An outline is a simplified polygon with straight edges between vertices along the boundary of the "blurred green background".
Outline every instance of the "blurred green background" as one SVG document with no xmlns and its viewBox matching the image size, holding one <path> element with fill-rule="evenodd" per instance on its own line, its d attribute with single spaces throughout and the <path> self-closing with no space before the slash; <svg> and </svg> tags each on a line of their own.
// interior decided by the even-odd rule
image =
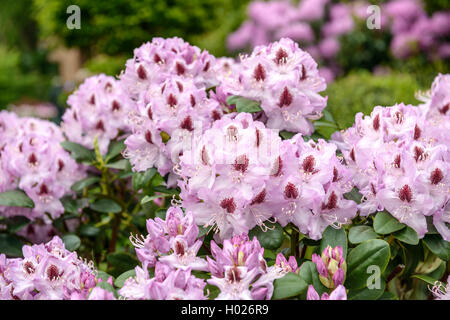
<svg viewBox="0 0 450 320">
<path fill-rule="evenodd" d="M 235 56 L 237 52 L 229 52 L 226 47 L 226 37 L 238 28 L 246 18 L 249 0 L 143 0 L 139 1 L 121 0 L 0 0 L 0 110 L 12 105 L 31 104 L 50 102 L 58 107 L 61 115 L 68 94 L 87 76 L 101 72 L 111 75 L 118 75 L 126 62 L 133 54 L 133 49 L 156 36 L 167 37 L 177 36 L 217 56 Z M 384 35 L 375 33 L 361 25 L 341 39 L 341 50 L 337 58 L 345 71 L 344 75 L 329 85 L 326 93 L 329 97 L 328 108 L 335 117 L 339 127 L 350 126 L 357 111 L 369 112 L 376 105 L 391 105 L 397 102 L 416 103 L 414 91 L 428 89 L 438 72 L 449 73 L 450 65 L 448 61 L 431 61 L 420 55 L 401 61 L 393 59 L 389 52 L 389 44 Z M 65 10 L 74 3 L 81 8 L 81 29 L 70 30 L 65 25 L 69 15 Z M 424 1 L 428 13 L 449 8 L 449 0 Z M 375 75 L 371 72 L 375 66 L 381 67 Z M 384 1 L 369 1 L 376 4 Z"/>
</svg>

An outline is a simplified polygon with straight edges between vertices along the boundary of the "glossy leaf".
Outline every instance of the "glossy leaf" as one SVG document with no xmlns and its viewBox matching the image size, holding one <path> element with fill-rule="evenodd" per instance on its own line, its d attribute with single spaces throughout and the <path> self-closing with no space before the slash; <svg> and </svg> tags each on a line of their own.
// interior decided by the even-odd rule
<svg viewBox="0 0 450 320">
<path fill-rule="evenodd" d="M 345 282 L 345 287 L 353 289 L 360 289 L 366 287 L 368 278 L 373 276 L 369 268 L 370 267 L 375 266 L 379 268 L 379 275 L 381 276 L 388 264 L 390 256 L 390 251 L 389 244 L 383 240 L 377 239 L 368 240 L 358 245 L 358 246 L 351 250 L 347 258 L 347 278 Z"/>
<path fill-rule="evenodd" d="M 236 111 L 239 112 L 255 113 L 256 112 L 262 111 L 261 106 L 260 108 L 261 103 L 257 101 L 252 100 L 239 96 L 231 96 L 226 99 L 228 105 L 235 105 L 236 107 Z"/>
<path fill-rule="evenodd" d="M 34 204 L 33 200 L 26 195 L 26 193 L 21 190 L 11 190 L 0 193 L 0 206 L 19 207 L 34 208 Z"/>
<path fill-rule="evenodd" d="M 121 212 L 122 209 L 120 205 L 118 204 L 113 200 L 104 198 L 105 199 L 100 199 L 95 201 L 95 202 L 90 205 L 90 208 L 96 211 L 104 213 L 117 213 Z"/>
<path fill-rule="evenodd" d="M 283 277 L 274 281 L 274 290 L 273 294 L 272 299 L 285 299 L 289 298 L 294 297 L 306 291 L 308 286 L 308 284 L 295 273 L 290 272 Z"/>
<path fill-rule="evenodd" d="M 273 224 L 269 223 L 265 223 L 269 229 L 266 231 L 261 230 L 259 226 L 254 227 L 249 233 L 249 238 L 252 239 L 256 236 L 260 243 L 262 247 L 273 250 L 275 250 L 279 248 L 283 242 L 284 238 L 283 229 L 278 223 Z"/>
<path fill-rule="evenodd" d="M 332 247 L 340 246 L 343 248 L 344 260 L 347 255 L 347 236 L 344 228 L 336 229 L 331 226 L 328 226 L 323 233 L 322 238 L 320 245 L 320 252 L 324 252 L 322 251 L 329 245 Z"/>
<path fill-rule="evenodd" d="M 379 234 L 389 234 L 402 229 L 406 227 L 407 226 L 401 223 L 386 211 L 381 211 L 376 214 L 374 221 L 374 230 Z"/>
<path fill-rule="evenodd" d="M 363 242 L 367 240 L 374 239 L 378 238 L 378 236 L 375 232 L 372 227 L 368 226 L 354 226 L 349 230 L 349 234 L 348 238 L 351 243 L 354 244 L 358 244 Z"/>
</svg>

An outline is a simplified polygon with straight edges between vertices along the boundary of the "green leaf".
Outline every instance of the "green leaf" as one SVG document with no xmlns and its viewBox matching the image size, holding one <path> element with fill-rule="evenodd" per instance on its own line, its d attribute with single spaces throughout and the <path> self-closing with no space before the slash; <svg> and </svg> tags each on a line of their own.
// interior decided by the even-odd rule
<svg viewBox="0 0 450 320">
<path fill-rule="evenodd" d="M 128 278 L 136 276 L 136 272 L 135 269 L 131 269 L 133 270 L 129 270 L 123 273 L 119 276 L 118 276 L 114 282 L 114 285 L 119 288 L 123 287 L 125 280 L 129 279 Z"/>
<path fill-rule="evenodd" d="M 401 223 L 386 211 L 381 211 L 376 214 L 374 221 L 374 227 L 375 231 L 379 234 L 389 234 L 402 229 L 406 227 L 407 226 Z"/>
<path fill-rule="evenodd" d="M 380 298 L 383 294 L 386 288 L 386 284 L 384 280 L 385 279 L 380 279 L 380 288 L 378 289 L 374 288 L 370 289 L 366 287 L 361 289 L 350 289 L 347 296 L 348 300 L 376 300 Z"/>
<path fill-rule="evenodd" d="M 367 284 L 368 277 L 374 275 L 367 270 L 371 266 L 378 266 L 380 269 L 380 277 L 388 265 L 390 254 L 390 249 L 389 245 L 386 241 L 378 239 L 371 239 L 373 240 L 368 240 L 360 244 L 350 251 L 347 260 L 347 278 L 345 282 L 345 286 L 350 289 L 359 289 L 364 288 Z"/>
<path fill-rule="evenodd" d="M 87 162 L 91 162 L 95 160 L 96 159 L 95 154 L 93 150 L 90 150 L 80 144 L 68 141 L 65 141 L 61 143 L 61 145 L 66 151 L 70 152 L 72 158 L 79 162 L 85 161 Z"/>
<path fill-rule="evenodd" d="M 438 280 L 440 279 L 435 279 L 431 277 L 426 275 L 419 274 L 417 275 L 413 275 L 410 277 L 415 278 L 416 278 L 421 280 L 433 286 L 434 286 L 437 282 L 441 284 L 443 283 Z"/>
<path fill-rule="evenodd" d="M 331 226 L 328 226 L 323 233 L 322 238 L 320 245 L 320 252 L 323 252 L 328 245 L 332 247 L 341 246 L 343 250 L 344 260 L 347 254 L 347 236 L 344 228 L 336 229 Z"/>
<path fill-rule="evenodd" d="M 283 139 L 284 140 L 286 140 L 290 139 L 298 133 L 286 131 L 282 131 L 279 133 L 280 135 Z"/>
<path fill-rule="evenodd" d="M 170 196 L 171 195 L 165 194 L 158 194 L 160 195 L 148 196 L 144 196 L 144 197 L 141 201 L 142 206 L 144 204 L 152 201 L 159 198 L 162 198 Z"/>
<path fill-rule="evenodd" d="M 167 219 L 166 218 L 166 211 L 168 210 L 164 209 L 158 209 L 155 213 L 155 218 L 157 217 L 163 220 Z"/>
<path fill-rule="evenodd" d="M 92 237 L 96 237 L 101 231 L 99 228 L 95 227 L 92 225 L 82 225 L 80 229 L 80 234 L 81 236 Z"/>
<path fill-rule="evenodd" d="M 97 277 L 98 279 L 102 279 L 102 281 L 106 282 L 111 277 L 113 279 L 115 278 L 111 276 L 113 275 L 111 275 L 103 271 L 98 271 L 97 273 Z"/>
<path fill-rule="evenodd" d="M 423 247 L 416 245 L 412 246 L 412 245 L 405 244 L 402 248 L 402 257 L 405 267 L 401 274 L 403 278 L 404 277 L 407 277 L 414 272 L 417 267 L 420 260 L 420 255 L 423 251 Z"/>
<path fill-rule="evenodd" d="M 440 235 L 436 234 L 427 234 L 423 239 L 424 244 L 428 247 L 429 250 L 440 258 L 445 261 L 449 261 L 450 259 L 450 242 L 445 241 Z"/>
<path fill-rule="evenodd" d="M 34 208 L 34 204 L 33 200 L 26 195 L 22 190 L 11 190 L 0 193 L 0 206 L 19 207 Z"/>
<path fill-rule="evenodd" d="M 262 111 L 261 106 L 260 108 L 261 103 L 257 101 L 252 100 L 239 96 L 229 96 L 226 101 L 228 105 L 235 105 L 236 107 L 236 111 L 238 112 L 242 112 L 253 113 Z"/>
<path fill-rule="evenodd" d="M 331 122 L 320 120 L 316 121 L 313 122 L 315 130 L 327 139 L 329 139 L 333 133 L 340 129 L 336 126 L 336 124 Z"/>
<path fill-rule="evenodd" d="M 283 228 L 277 223 L 274 224 L 270 223 L 266 223 L 266 225 L 269 229 L 265 232 L 258 226 L 254 227 L 249 233 L 249 238 L 251 239 L 256 236 L 260 243 L 262 247 L 269 249 L 274 250 L 278 249 L 282 244 L 284 239 Z"/>
<path fill-rule="evenodd" d="M 304 280 L 307 284 L 309 287 L 309 285 L 313 285 L 314 289 L 315 289 L 321 297 L 322 293 L 329 291 L 328 290 L 321 282 L 319 279 L 319 275 L 315 264 L 311 261 L 305 261 L 301 266 L 299 274 L 300 278 Z M 306 293 L 305 291 L 304 295 L 305 295 L 303 298 L 306 298 Z"/>
<path fill-rule="evenodd" d="M 169 189 L 163 186 L 156 186 L 152 189 L 156 192 L 158 192 L 173 195 L 178 195 L 179 193 L 180 192 L 176 189 Z"/>
<path fill-rule="evenodd" d="M 380 300 L 398 300 L 398 297 L 397 297 L 393 294 L 390 292 L 386 291 L 377 299 Z"/>
<path fill-rule="evenodd" d="M 106 155 L 105 161 L 106 163 L 121 153 L 124 148 L 125 150 L 124 138 L 123 140 L 115 141 L 111 142 L 108 148 L 108 151 Z"/>
<path fill-rule="evenodd" d="M 357 188 L 355 187 L 349 192 L 344 194 L 344 198 L 348 200 L 352 200 L 359 204 L 361 203 L 362 194 L 360 193 L 359 192 Z"/>
<path fill-rule="evenodd" d="M 274 281 L 274 289 L 272 299 L 285 299 L 289 298 L 294 297 L 306 291 L 308 286 L 306 282 L 295 273 L 289 272 L 283 277 Z"/>
<path fill-rule="evenodd" d="M 98 212 L 107 213 L 118 213 L 122 211 L 122 210 L 121 206 L 111 199 L 104 198 L 96 201 L 90 205 L 90 208 Z"/>
<path fill-rule="evenodd" d="M 349 234 L 348 238 L 351 244 L 358 244 L 363 242 L 367 240 L 374 239 L 378 238 L 378 236 L 374 231 L 372 227 L 368 226 L 354 226 L 349 230 Z"/>
<path fill-rule="evenodd" d="M 129 160 L 125 159 L 122 159 L 115 162 L 106 164 L 105 166 L 108 168 L 121 170 L 125 170 L 129 168 Z"/>
<path fill-rule="evenodd" d="M 79 237 L 75 235 L 69 234 L 68 235 L 64 235 L 62 238 L 63 243 L 64 242 L 66 249 L 70 251 L 74 251 L 78 249 L 80 247 L 81 243 L 81 241 Z"/>
<path fill-rule="evenodd" d="M 199 225 L 198 227 L 199 231 L 197 238 L 199 238 L 205 236 L 208 232 L 209 228 L 205 228 L 205 227 Z"/>
<path fill-rule="evenodd" d="M 88 177 L 86 178 L 81 180 L 75 183 L 71 186 L 71 190 L 75 191 L 76 192 L 80 192 L 85 188 L 95 183 L 100 181 L 100 178 L 98 177 Z"/>
<path fill-rule="evenodd" d="M 16 236 L 7 234 L 0 234 L 0 253 L 4 253 L 6 255 L 10 257 L 22 257 L 22 248 L 23 244 Z"/>
<path fill-rule="evenodd" d="M 407 227 L 394 233 L 394 236 L 399 240 L 405 243 L 413 245 L 417 245 L 419 242 L 419 238 L 417 232 L 408 226 Z"/>
<path fill-rule="evenodd" d="M 117 297 L 117 294 L 113 286 L 109 283 L 105 281 L 101 281 L 103 282 L 99 282 L 96 286 L 101 288 L 114 294 L 115 297 Z"/>
<path fill-rule="evenodd" d="M 157 171 L 155 168 L 151 168 L 143 172 L 137 172 L 133 173 L 132 180 L 132 185 L 134 190 L 139 190 L 145 187 L 151 180 L 155 175 Z"/>
<path fill-rule="evenodd" d="M 125 253 L 112 253 L 107 256 L 107 260 L 114 269 L 114 273 L 112 274 L 117 274 L 119 275 L 131 269 L 134 269 L 139 263 L 137 259 L 133 256 L 131 254 Z"/>
<path fill-rule="evenodd" d="M 31 222 L 31 220 L 23 216 L 14 216 L 16 217 L 12 217 L 7 220 L 7 229 L 9 232 L 10 233 L 15 233 L 21 230 L 27 225 Z"/>
</svg>

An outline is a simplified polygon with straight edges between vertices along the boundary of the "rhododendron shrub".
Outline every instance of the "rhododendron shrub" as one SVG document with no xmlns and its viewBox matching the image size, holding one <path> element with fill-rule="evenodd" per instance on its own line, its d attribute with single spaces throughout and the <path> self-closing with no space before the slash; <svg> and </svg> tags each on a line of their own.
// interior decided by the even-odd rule
<svg viewBox="0 0 450 320">
<path fill-rule="evenodd" d="M 353 127 L 335 133 L 336 124 L 326 109 L 327 98 L 320 94 L 327 88 L 312 57 L 289 38 L 256 47 L 252 53 L 239 59 L 217 58 L 179 38 L 156 38 L 136 49 L 119 78 L 97 75 L 86 79 L 68 99 L 68 107 L 60 125 L 3 111 L 0 117 L 0 299 L 83 299 L 99 300 L 188 299 L 296 299 L 311 300 L 448 298 L 448 262 L 450 258 L 449 175 L 450 75 L 437 75 L 429 92 L 419 95 L 424 102 L 418 105 L 375 106 L 370 115 L 357 114 Z"/>
<path fill-rule="evenodd" d="M 394 58 L 402 60 L 416 56 L 421 56 L 428 60 L 448 59 L 450 55 L 450 46 L 447 39 L 450 34 L 449 20 L 450 16 L 449 11 L 438 11 L 429 16 L 425 10 L 426 1 L 416 0 L 394 0 L 373 2 L 364 0 L 341 2 L 326 0 L 307 0 L 293 1 L 275 0 L 267 1 L 255 0 L 249 3 L 247 10 L 247 18 L 237 30 L 228 36 L 227 45 L 230 50 L 252 49 L 283 38 L 288 37 L 301 44 L 321 65 L 320 74 L 330 82 L 350 69 L 365 68 L 372 68 L 380 63 L 380 56 L 388 56 L 388 49 Z M 371 3 L 379 6 L 380 17 L 373 20 L 377 11 L 370 7 Z M 374 25 L 368 34 L 370 23 Z"/>
</svg>

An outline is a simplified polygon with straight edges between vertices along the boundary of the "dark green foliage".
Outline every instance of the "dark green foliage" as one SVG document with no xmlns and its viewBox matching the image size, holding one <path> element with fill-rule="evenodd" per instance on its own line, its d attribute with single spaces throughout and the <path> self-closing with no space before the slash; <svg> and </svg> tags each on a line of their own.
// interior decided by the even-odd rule
<svg viewBox="0 0 450 320">
<path fill-rule="evenodd" d="M 156 36 L 167 37 L 177 36 L 211 50 L 215 55 L 225 55 L 225 38 L 230 31 L 238 27 L 246 16 L 234 13 L 244 11 L 248 1 L 231 0 L 169 0 L 165 1 L 155 0 L 130 1 L 126 0 L 115 1 L 105 0 L 92 1 L 88 0 L 34 0 L 37 17 L 41 32 L 44 37 L 57 36 L 68 46 L 73 46 L 82 48 L 88 56 L 94 53 L 104 53 L 109 55 L 124 54 L 128 56 L 132 55 L 133 49 Z M 66 21 L 69 16 L 66 12 L 66 8 L 74 3 L 81 8 L 81 29 L 75 29 L 71 30 L 66 27 Z"/>
<path fill-rule="evenodd" d="M 373 75 L 367 71 L 358 71 L 329 85 L 325 93 L 328 97 L 328 101 L 327 108 L 333 116 L 340 129 L 349 127 L 353 124 L 356 113 L 360 112 L 369 115 L 375 106 L 391 106 L 397 103 L 413 104 L 416 105 L 420 102 L 415 99 L 415 92 L 421 89 L 416 81 L 412 76 L 405 74 L 393 73 L 386 75 Z"/>
</svg>

